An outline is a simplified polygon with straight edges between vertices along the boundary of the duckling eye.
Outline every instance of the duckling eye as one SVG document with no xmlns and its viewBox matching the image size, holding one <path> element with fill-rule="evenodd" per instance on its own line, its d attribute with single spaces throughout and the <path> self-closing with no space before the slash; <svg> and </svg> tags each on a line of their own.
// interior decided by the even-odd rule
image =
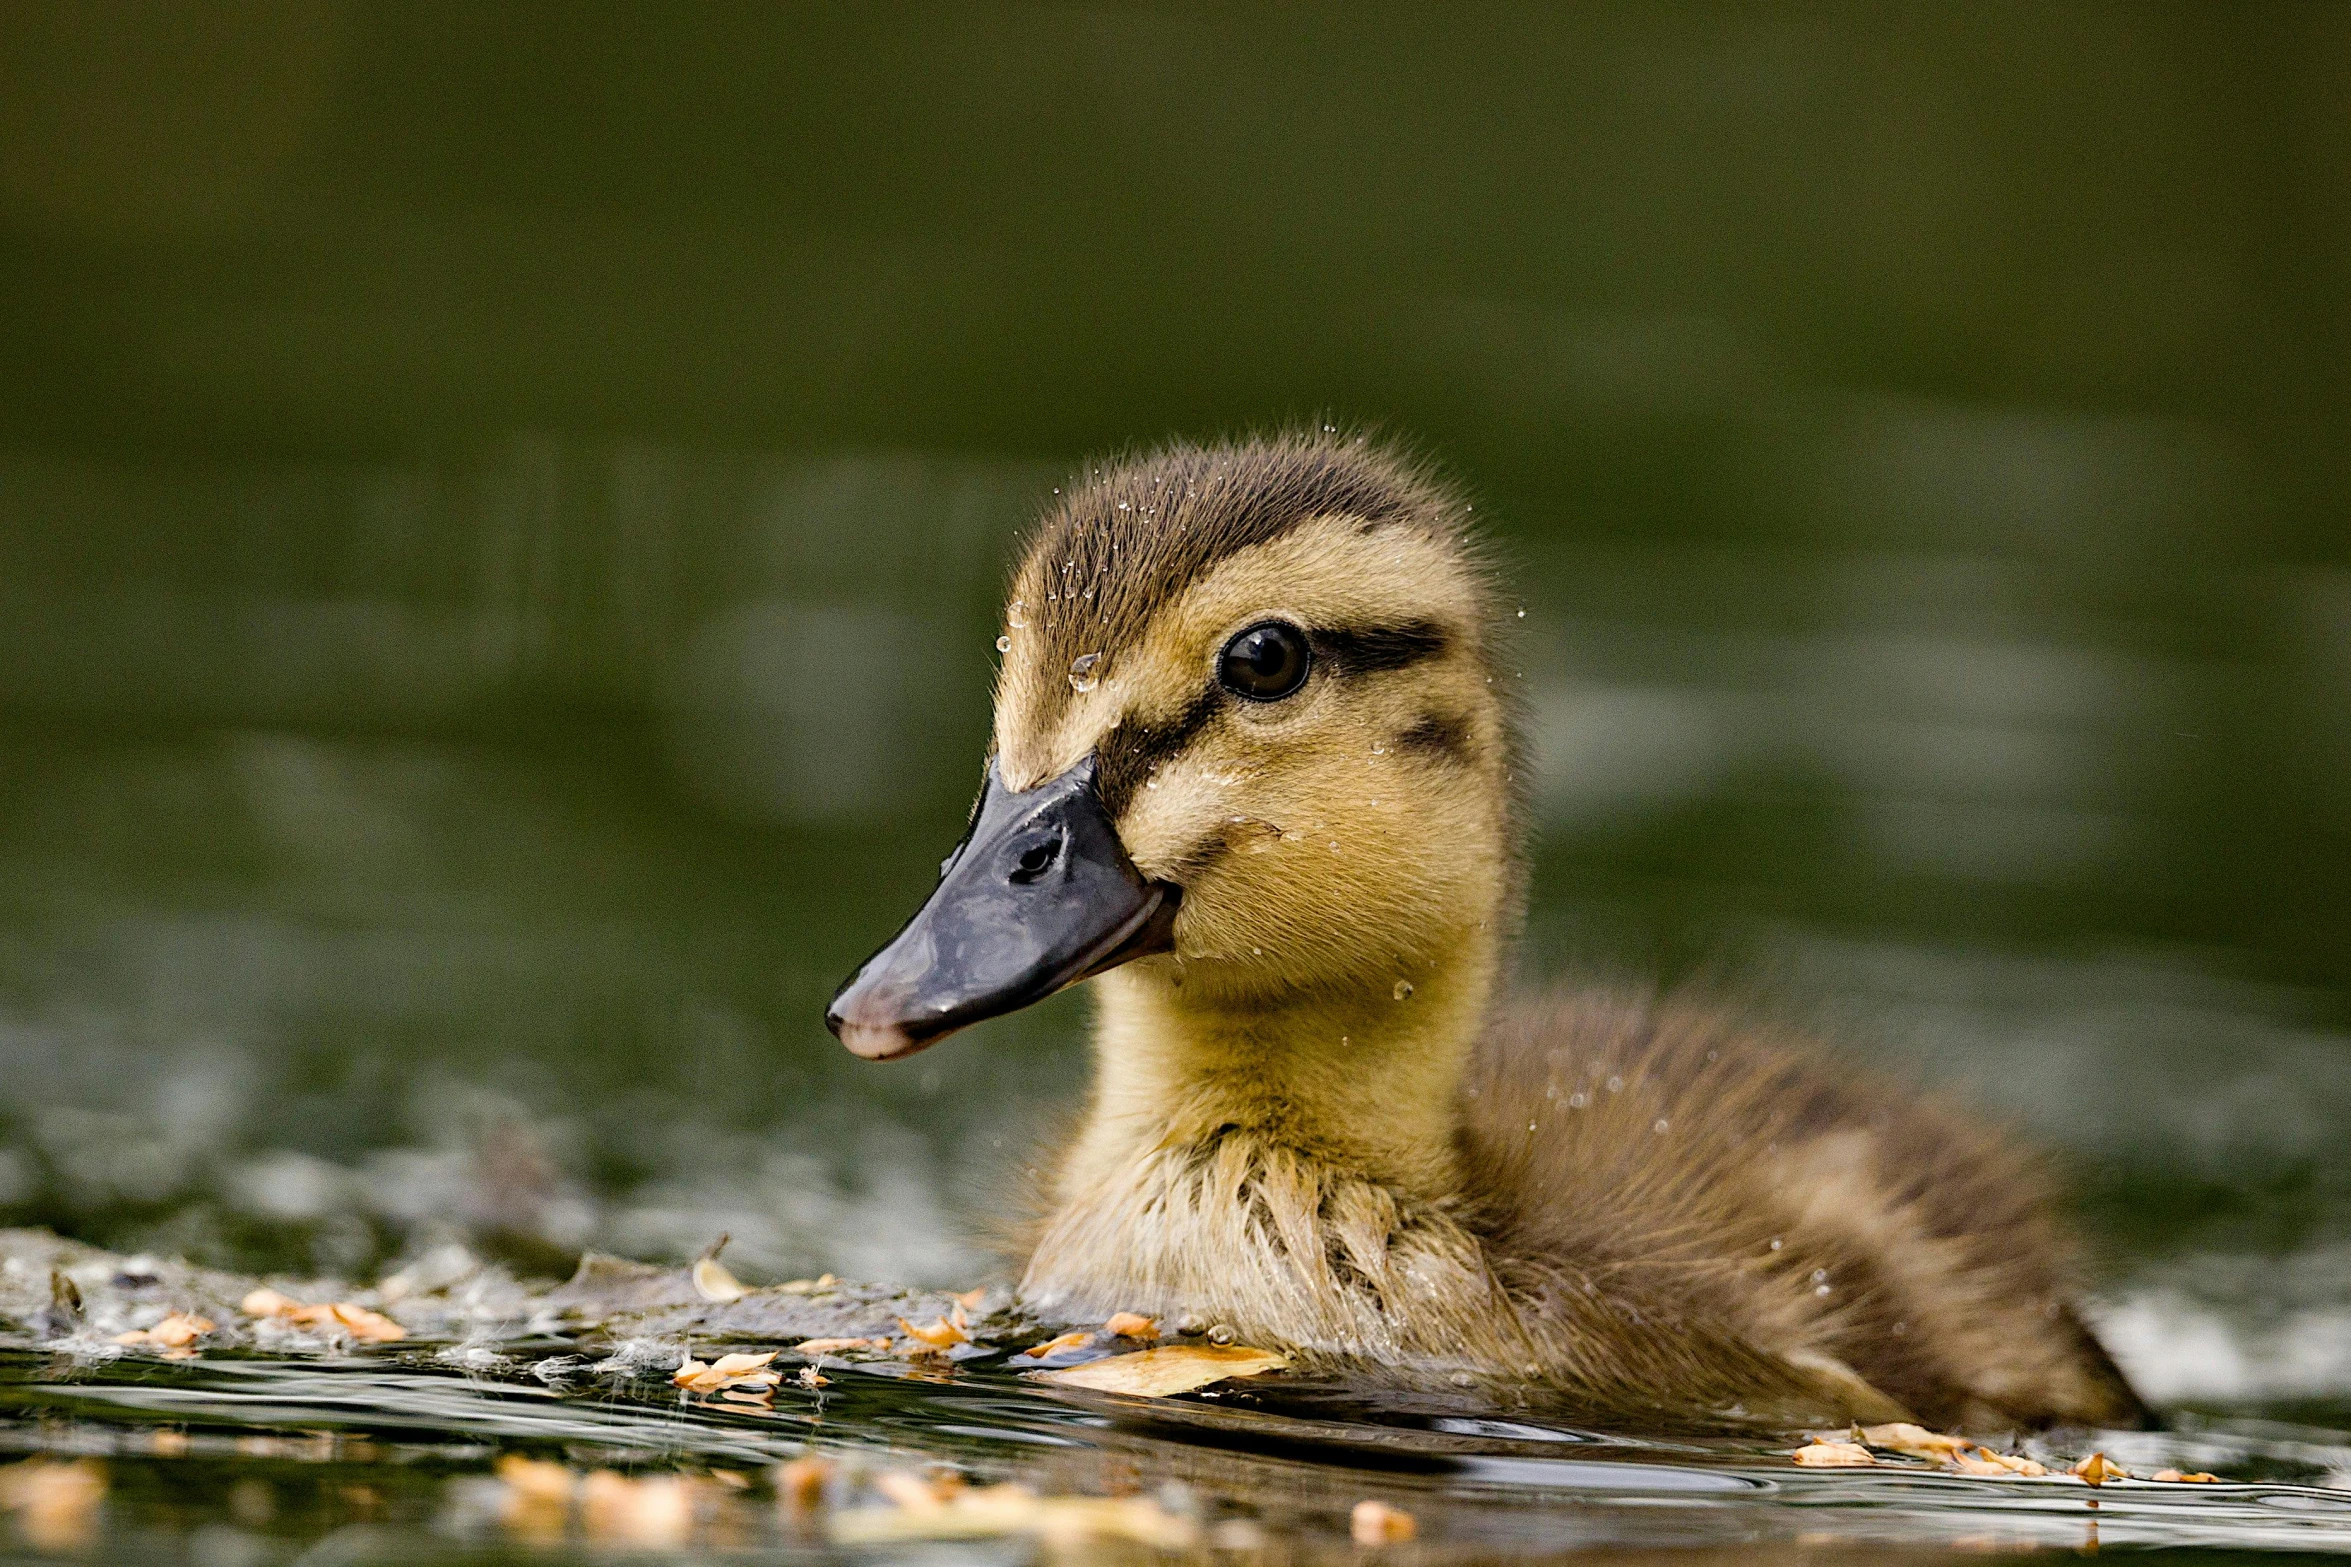
<svg viewBox="0 0 2351 1567">
<path fill-rule="evenodd" d="M 1225 645 L 1217 673 L 1221 684 L 1232 693 L 1249 700 L 1269 702 L 1292 696 L 1305 682 L 1311 662 L 1306 639 L 1299 629 L 1284 622 L 1268 621 L 1241 631 Z"/>
</svg>

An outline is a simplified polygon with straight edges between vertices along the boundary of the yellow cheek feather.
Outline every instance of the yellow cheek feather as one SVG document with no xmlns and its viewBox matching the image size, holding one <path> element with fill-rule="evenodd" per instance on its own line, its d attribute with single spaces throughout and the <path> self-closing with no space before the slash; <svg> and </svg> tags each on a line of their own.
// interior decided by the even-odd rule
<svg viewBox="0 0 2351 1567">
<path fill-rule="evenodd" d="M 1175 928 L 1180 959 L 1250 971 L 1255 983 L 1310 988 L 1362 982 L 1367 973 L 1410 975 L 1497 904 L 1508 826 L 1501 813 L 1502 720 L 1482 655 L 1478 584 L 1454 553 L 1412 532 L 1323 518 L 1226 559 L 1104 658 L 1094 689 L 1053 691 L 1054 672 L 1021 660 L 1017 636 L 999 700 L 998 749 L 1008 782 L 1023 788 L 1077 764 L 1123 720 L 1171 723 L 1210 688 L 1223 644 L 1246 626 L 1277 617 L 1310 629 L 1434 624 L 1447 638 L 1443 653 L 1400 669 L 1351 670 L 1325 663 L 1296 696 L 1264 704 L 1226 695 L 1217 716 L 1131 794 L 1118 826 L 1129 853 L 1147 875 L 1177 880 L 1187 894 Z M 1400 739 L 1433 716 L 1461 727 L 1459 754 L 1441 754 Z"/>
</svg>

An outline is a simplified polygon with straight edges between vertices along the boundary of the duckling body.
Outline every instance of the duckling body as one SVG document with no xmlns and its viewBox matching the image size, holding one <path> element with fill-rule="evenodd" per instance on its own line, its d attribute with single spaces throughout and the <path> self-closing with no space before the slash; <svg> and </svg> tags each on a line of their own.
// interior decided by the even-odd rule
<svg viewBox="0 0 2351 1567">
<path fill-rule="evenodd" d="M 841 992 L 828 1019 L 854 1050 L 884 1060 L 1084 977 L 1096 993 L 1096 1081 L 1088 1121 L 1059 1163 L 1020 1292 L 1037 1311 L 1080 1319 L 1126 1309 L 1226 1323 L 1242 1338 L 1352 1376 L 1568 1403 L 1593 1415 L 1780 1420 L 1916 1418 L 1939 1424 L 2132 1423 L 2145 1412 L 2069 1304 L 2064 1244 L 2030 1168 L 1966 1122 L 1827 1070 L 1804 1043 L 1693 1005 L 1583 992 L 1497 1009 L 1496 981 L 1521 889 L 1515 725 L 1498 665 L 1492 591 L 1460 502 L 1413 467 L 1355 440 L 1303 438 L 1222 448 L 1176 447 L 1076 483 L 1039 529 L 1012 589 L 988 787 L 932 901 Z"/>
</svg>

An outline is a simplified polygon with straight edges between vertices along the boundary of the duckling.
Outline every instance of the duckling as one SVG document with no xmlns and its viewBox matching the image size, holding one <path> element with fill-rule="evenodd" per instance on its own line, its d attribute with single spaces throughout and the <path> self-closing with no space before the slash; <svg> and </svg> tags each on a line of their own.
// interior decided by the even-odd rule
<svg viewBox="0 0 2351 1567">
<path fill-rule="evenodd" d="M 1916 1419 L 1948 1428 L 2140 1423 L 2147 1412 L 2070 1303 L 2065 1242 L 2031 1169 L 1982 1129 L 1822 1063 L 1802 1040 L 1697 1004 L 1597 990 L 1500 1005 L 1498 987 L 1523 900 L 1523 765 L 1491 570 L 1460 497 L 1422 466 L 1359 438 L 1319 433 L 1220 446 L 1175 445 L 1075 480 L 1041 519 L 1015 575 L 1004 620 L 991 752 L 969 827 L 924 906 L 834 997 L 827 1024 L 859 1056 L 896 1060 L 964 1026 L 1090 979 L 1096 1074 L 1084 1125 L 1059 1160 L 1018 1288 L 1030 1310 L 1073 1321 L 1125 1310 L 1210 1323 L 1335 1375 L 1634 1418 L 1697 1420 Z"/>
</svg>

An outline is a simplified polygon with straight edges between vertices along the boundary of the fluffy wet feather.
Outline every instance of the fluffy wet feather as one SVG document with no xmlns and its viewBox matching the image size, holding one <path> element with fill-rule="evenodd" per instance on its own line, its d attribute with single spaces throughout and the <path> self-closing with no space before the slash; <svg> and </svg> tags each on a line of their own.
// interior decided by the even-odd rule
<svg viewBox="0 0 2351 1567">
<path fill-rule="evenodd" d="M 1086 1120 L 1059 1161 L 1020 1287 L 1032 1307 L 1084 1321 L 1118 1309 L 1217 1320 L 1308 1365 L 1370 1380 L 1487 1387 L 1498 1395 L 1672 1418 L 1916 1418 L 1937 1424 L 2121 1423 L 2145 1412 L 2073 1311 L 2065 1243 L 2030 1166 L 1963 1119 L 1823 1068 L 1802 1040 L 1698 1006 L 1587 992 L 1497 1010 L 1498 981 L 1520 911 L 1523 772 L 1494 578 L 1459 497 L 1417 465 L 1353 437 L 1318 434 L 1220 447 L 1175 446 L 1083 475 L 1046 515 L 1015 574 L 986 796 L 932 903 L 836 999 L 833 1023 L 864 1054 L 900 1055 L 976 1017 L 1092 976 L 1097 1074 Z"/>
</svg>

